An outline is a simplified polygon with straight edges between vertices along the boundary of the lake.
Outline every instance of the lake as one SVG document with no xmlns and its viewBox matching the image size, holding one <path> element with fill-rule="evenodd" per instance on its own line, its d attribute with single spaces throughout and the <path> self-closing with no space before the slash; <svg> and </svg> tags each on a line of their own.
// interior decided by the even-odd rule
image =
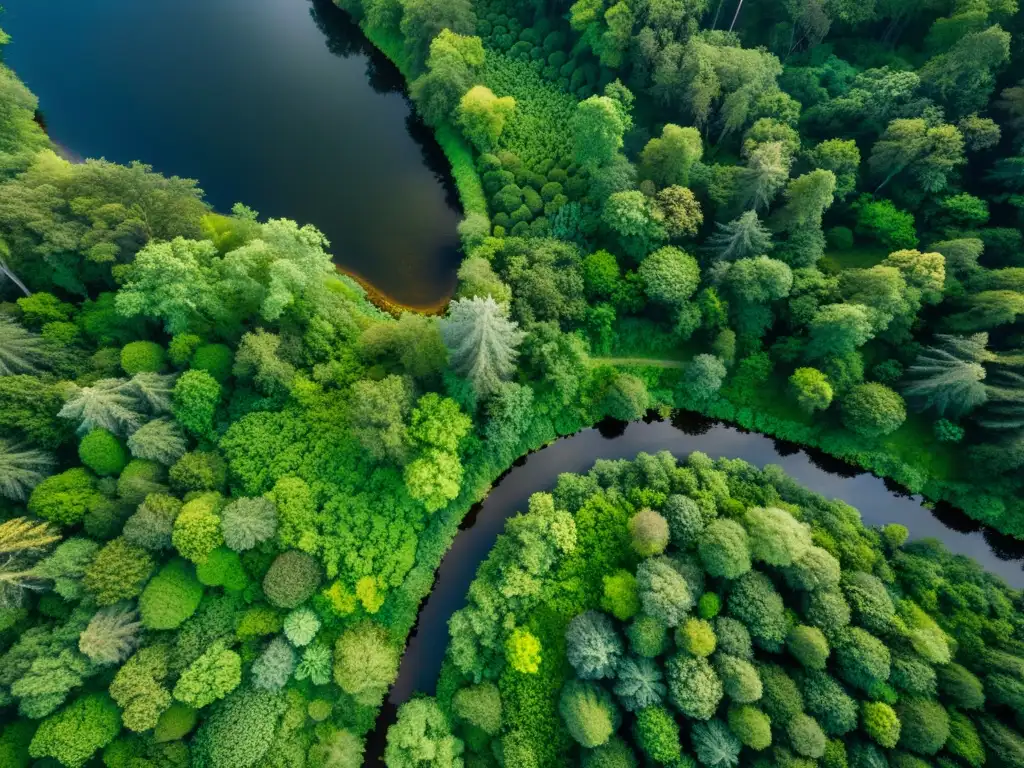
<svg viewBox="0 0 1024 768">
<path fill-rule="evenodd" d="M 329 237 L 336 262 L 400 303 L 429 308 L 452 294 L 459 258 L 456 225 L 461 215 L 444 159 L 429 130 L 413 115 L 399 72 L 370 45 L 345 13 L 326 0 L 95 0 L 7 0 L 0 24 L 13 38 L 4 59 L 36 94 L 50 136 L 73 157 L 101 157 L 123 163 L 140 159 L 164 174 L 196 178 L 215 208 L 223 212 L 241 200 L 265 217 L 285 217 L 316 225 Z"/>
</svg>

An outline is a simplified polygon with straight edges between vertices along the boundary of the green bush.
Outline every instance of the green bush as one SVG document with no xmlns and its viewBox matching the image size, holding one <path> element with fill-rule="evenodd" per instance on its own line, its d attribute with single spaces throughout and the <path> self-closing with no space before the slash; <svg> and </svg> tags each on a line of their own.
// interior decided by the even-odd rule
<svg viewBox="0 0 1024 768">
<path fill-rule="evenodd" d="M 81 462 L 98 475 L 103 476 L 118 475 L 124 468 L 128 460 L 127 453 L 122 443 L 111 433 L 105 429 L 97 428 L 89 432 L 80 442 L 78 451 Z"/>
<path fill-rule="evenodd" d="M 234 362 L 234 354 L 229 346 L 222 344 L 203 344 L 196 349 L 191 357 L 190 365 L 191 369 L 206 372 L 217 382 L 222 385 L 226 384 L 231 375 Z"/>
<path fill-rule="evenodd" d="M 179 558 L 175 558 L 167 563 L 146 586 L 139 600 L 139 610 L 143 625 L 152 630 L 167 630 L 177 628 L 197 610 L 203 595 L 203 586 L 196 578 L 193 567 L 187 562 Z"/>
<path fill-rule="evenodd" d="M 166 365 L 166 352 L 160 345 L 150 341 L 135 341 L 124 346 L 121 351 L 120 359 L 122 369 L 130 376 L 145 372 L 160 373 Z"/>
<path fill-rule="evenodd" d="M 311 597 L 320 585 L 322 577 L 320 565 L 308 554 L 292 550 L 278 555 L 271 565 L 263 579 L 263 589 L 269 601 L 276 606 L 289 609 L 297 607 Z"/>
</svg>

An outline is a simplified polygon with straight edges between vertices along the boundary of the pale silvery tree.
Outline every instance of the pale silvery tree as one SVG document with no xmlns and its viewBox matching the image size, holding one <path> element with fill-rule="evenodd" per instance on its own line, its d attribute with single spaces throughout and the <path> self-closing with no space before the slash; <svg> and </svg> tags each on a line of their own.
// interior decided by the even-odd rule
<svg viewBox="0 0 1024 768">
<path fill-rule="evenodd" d="M 478 395 L 485 396 L 496 391 L 501 382 L 510 378 L 514 371 L 519 346 L 525 336 L 516 323 L 508 319 L 506 307 L 488 296 L 455 300 L 450 306 L 448 316 L 442 322 L 441 329 L 444 342 L 449 352 L 451 364 L 455 370 L 470 381 Z"/>
<path fill-rule="evenodd" d="M 987 349 L 988 335 L 983 332 L 969 336 L 937 335 L 938 345 L 921 350 L 914 364 L 907 369 L 907 381 L 903 388 L 905 395 L 922 410 L 933 408 L 942 416 L 960 417 L 986 402 L 988 398 L 988 389 L 985 383 L 986 371 L 982 363 L 996 360 L 996 355 Z"/>
<path fill-rule="evenodd" d="M 27 330 L 14 321 L 0 316 L 0 376 L 20 374 L 31 374 L 38 371 L 45 357 L 45 346 L 42 337 Z"/>
</svg>

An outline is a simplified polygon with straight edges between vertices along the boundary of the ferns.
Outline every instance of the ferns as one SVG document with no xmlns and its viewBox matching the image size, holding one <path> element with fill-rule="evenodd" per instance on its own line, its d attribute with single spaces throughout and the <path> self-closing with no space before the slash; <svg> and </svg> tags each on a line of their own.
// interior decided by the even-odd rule
<svg viewBox="0 0 1024 768">
<path fill-rule="evenodd" d="M 17 502 L 25 501 L 32 489 L 48 475 L 53 468 L 54 462 L 51 457 L 40 451 L 23 448 L 0 438 L 0 495 Z"/>
</svg>

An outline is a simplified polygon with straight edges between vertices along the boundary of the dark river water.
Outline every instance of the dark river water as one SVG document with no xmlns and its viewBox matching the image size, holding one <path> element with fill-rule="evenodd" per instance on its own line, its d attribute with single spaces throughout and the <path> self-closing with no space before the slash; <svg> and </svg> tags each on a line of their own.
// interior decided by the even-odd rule
<svg viewBox="0 0 1024 768">
<path fill-rule="evenodd" d="M 102 157 L 119 162 L 142 160 L 163 173 L 198 179 L 210 202 L 221 212 L 241 200 L 267 217 L 285 217 L 318 226 L 330 240 L 336 261 L 400 302 L 424 308 L 450 296 L 459 259 L 455 227 L 460 215 L 447 175 L 447 165 L 429 131 L 413 116 L 398 72 L 367 44 L 360 31 L 328 0 L 5 0 L 0 24 L 13 38 L 3 57 L 37 95 L 49 133 L 72 157 Z"/>
<path fill-rule="evenodd" d="M 1016 588 L 1024 588 L 1024 543 L 982 527 L 959 511 L 940 504 L 934 511 L 922 505 L 922 498 L 907 493 L 881 479 L 820 452 L 707 420 L 693 414 L 679 413 L 672 422 L 607 423 L 560 440 L 526 457 L 506 474 L 482 503 L 471 512 L 440 566 L 432 592 L 421 607 L 416 627 L 403 656 L 398 676 L 368 744 L 367 765 L 381 765 L 386 729 L 395 719 L 396 708 L 418 691 L 433 694 L 448 641 L 447 623 L 453 612 L 465 606 L 468 590 L 479 566 L 489 553 L 508 518 L 527 509 L 527 501 L 534 492 L 551 490 L 562 472 L 586 473 L 598 459 L 633 459 L 638 453 L 668 450 L 680 459 L 697 450 L 713 458 L 741 458 L 760 468 L 770 464 L 778 465 L 800 484 L 828 498 L 842 500 L 859 509 L 864 524 L 872 527 L 896 522 L 908 527 L 910 540 L 929 537 L 941 540 L 951 552 L 969 556 Z"/>
</svg>

